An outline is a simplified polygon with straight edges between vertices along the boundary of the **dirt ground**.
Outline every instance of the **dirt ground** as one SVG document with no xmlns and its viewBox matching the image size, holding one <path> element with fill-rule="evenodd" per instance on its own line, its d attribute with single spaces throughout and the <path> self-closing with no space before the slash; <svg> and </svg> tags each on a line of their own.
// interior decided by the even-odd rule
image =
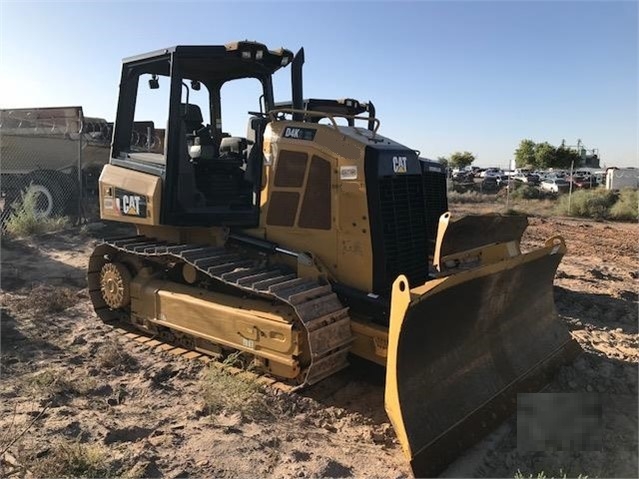
<svg viewBox="0 0 639 479">
<path fill-rule="evenodd" d="M 9 452 L 4 458 L 27 467 L 35 476 L 222 477 L 408 477 L 412 476 L 383 409 L 383 370 L 360 363 L 292 397 L 271 389 L 253 395 L 252 385 L 224 379 L 221 386 L 211 382 L 221 380 L 219 374 L 202 363 L 151 350 L 120 335 L 96 319 L 87 296 L 84 274 L 88 255 L 105 229 L 77 230 L 25 240 L 2 241 L 0 453 Z M 516 416 L 510 418 L 484 440 L 466 452 L 441 475 L 445 477 L 513 477 L 518 470 L 527 475 L 544 471 L 548 476 L 562 473 L 595 477 L 637 477 L 637 376 L 638 372 L 637 297 L 639 225 L 558 218 L 532 218 L 523 242 L 524 250 L 541 246 L 546 239 L 558 233 L 566 238 L 569 251 L 560 266 L 555 282 L 556 305 L 561 316 L 585 351 L 572 365 L 560 369 L 547 391 L 600 393 L 603 403 L 603 450 L 585 453 L 526 453 L 517 450 Z M 4 461 L 0 476 L 24 474 L 24 469 Z M 237 392 L 236 402 L 222 403 L 218 387 Z M 456 212 L 472 212 L 473 205 L 465 205 Z"/>
</svg>

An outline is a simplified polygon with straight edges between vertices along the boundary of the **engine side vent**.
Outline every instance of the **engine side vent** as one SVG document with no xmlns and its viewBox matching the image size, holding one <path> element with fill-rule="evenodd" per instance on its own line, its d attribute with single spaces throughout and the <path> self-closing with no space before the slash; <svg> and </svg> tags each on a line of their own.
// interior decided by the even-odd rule
<svg viewBox="0 0 639 479">
<path fill-rule="evenodd" d="M 290 192 L 276 191 L 271 194 L 266 221 L 268 225 L 292 227 L 294 223 L 297 211 L 300 195 L 296 192 Z"/>
<path fill-rule="evenodd" d="M 303 183 L 308 160 L 308 156 L 306 153 L 283 150 L 279 154 L 275 171 L 274 186 L 279 187 L 301 187 Z"/>
<path fill-rule="evenodd" d="M 306 228 L 330 230 L 332 224 L 331 201 L 331 167 L 330 162 L 314 155 L 312 159 L 303 202 L 299 218 L 299 227 Z"/>
</svg>

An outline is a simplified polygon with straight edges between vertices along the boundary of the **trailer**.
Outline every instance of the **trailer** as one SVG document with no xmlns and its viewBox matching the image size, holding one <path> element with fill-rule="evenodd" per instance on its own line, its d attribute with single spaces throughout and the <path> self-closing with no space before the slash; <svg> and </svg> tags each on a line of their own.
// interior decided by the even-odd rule
<svg viewBox="0 0 639 479">
<path fill-rule="evenodd" d="M 80 214 L 81 198 L 97 195 L 98 176 L 103 166 L 109 161 L 110 131 L 106 120 L 101 118 L 85 117 L 81 106 L 64 107 L 4 109 L 0 110 L 0 154 L 2 161 L 0 168 L 0 193 L 3 199 L 5 213 L 26 191 L 36 194 L 36 214 L 41 217 L 68 215 L 76 216 Z"/>
<path fill-rule="evenodd" d="M 109 162 L 113 123 L 101 118 L 84 116 L 82 106 L 64 107 L 4 109 L 0 110 L 0 192 L 3 202 L 3 217 L 10 213 L 9 206 L 20 201 L 21 195 L 28 191 L 36 194 L 36 215 L 42 217 L 92 215 L 84 205 L 93 205 L 98 195 L 98 179 L 103 166 Z M 159 152 L 163 150 L 164 130 L 156 130 L 152 121 L 135 121 L 130 145 L 137 151 Z"/>
<path fill-rule="evenodd" d="M 639 169 L 634 167 L 622 168 L 611 167 L 606 170 L 606 189 L 611 190 L 619 190 L 625 188 L 637 189 L 639 186 Z"/>
</svg>

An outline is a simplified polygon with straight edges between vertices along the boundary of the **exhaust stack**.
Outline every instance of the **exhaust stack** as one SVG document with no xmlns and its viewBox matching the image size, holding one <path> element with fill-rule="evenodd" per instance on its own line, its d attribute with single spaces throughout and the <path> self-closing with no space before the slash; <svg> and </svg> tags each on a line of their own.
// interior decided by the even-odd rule
<svg viewBox="0 0 639 479">
<path fill-rule="evenodd" d="M 293 60 L 291 68 L 292 103 L 294 109 L 299 110 L 303 110 L 303 83 L 302 70 L 304 62 L 304 49 L 300 48 Z M 293 121 L 302 121 L 303 115 L 299 113 L 293 113 Z"/>
</svg>

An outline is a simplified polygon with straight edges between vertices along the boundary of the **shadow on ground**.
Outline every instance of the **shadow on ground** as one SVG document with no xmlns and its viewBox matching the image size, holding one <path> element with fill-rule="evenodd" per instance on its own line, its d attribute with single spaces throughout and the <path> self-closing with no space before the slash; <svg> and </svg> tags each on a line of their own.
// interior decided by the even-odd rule
<svg viewBox="0 0 639 479">
<path fill-rule="evenodd" d="M 598 327 L 621 328 L 627 333 L 634 334 L 638 333 L 637 322 L 637 311 L 639 305 L 636 292 L 622 292 L 623 297 L 619 298 L 604 294 L 585 293 L 555 286 L 555 299 L 558 313 L 562 316 L 577 319 L 582 322 Z"/>
</svg>

